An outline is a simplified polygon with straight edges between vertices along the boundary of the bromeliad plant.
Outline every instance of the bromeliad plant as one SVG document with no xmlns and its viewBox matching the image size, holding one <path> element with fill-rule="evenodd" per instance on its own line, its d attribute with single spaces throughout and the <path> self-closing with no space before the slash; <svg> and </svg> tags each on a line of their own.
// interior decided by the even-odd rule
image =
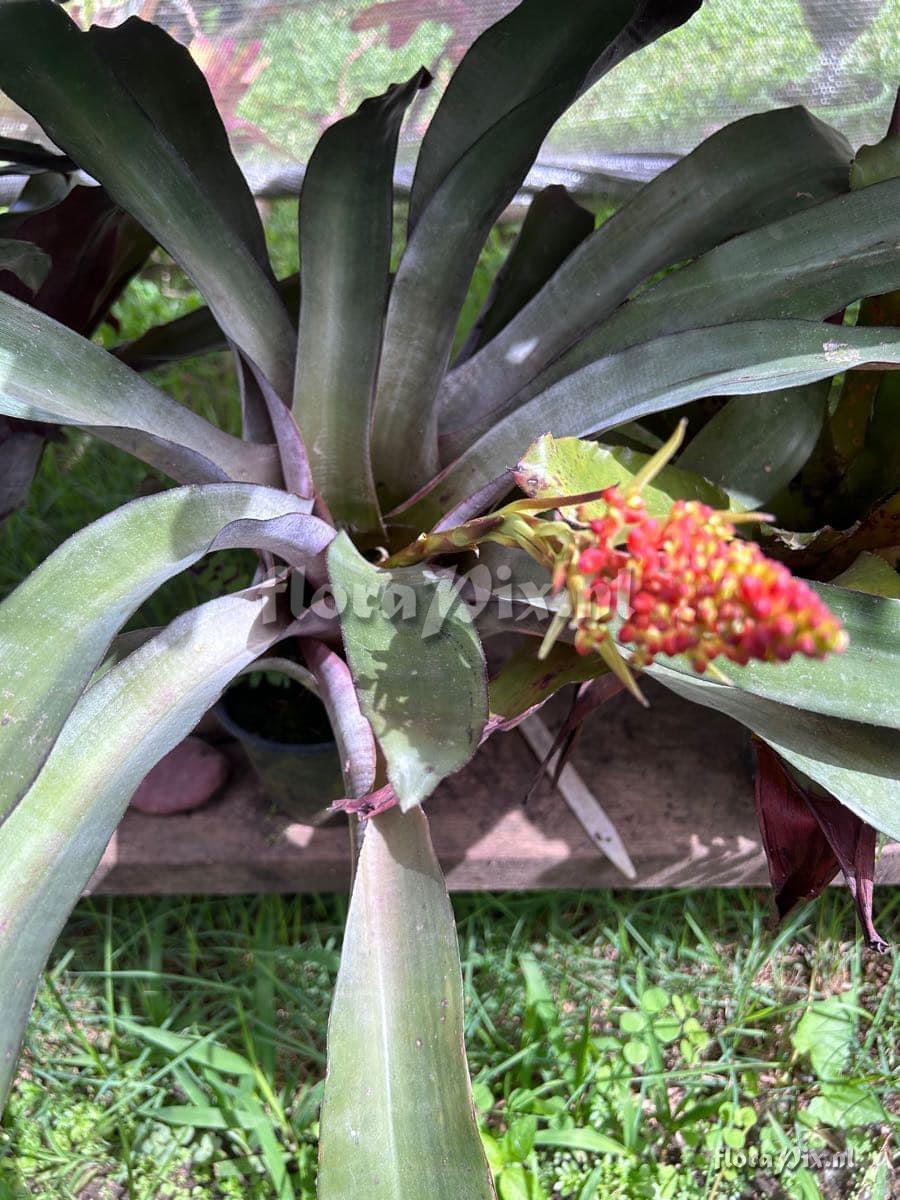
<svg viewBox="0 0 900 1200">
<path fill-rule="evenodd" d="M 232 679 L 277 645 L 326 704 L 343 757 L 347 810 L 367 817 L 329 1030 L 329 1065 L 321 1123 L 321 1197 L 489 1197 L 493 1191 L 474 1121 L 464 1053 L 459 964 L 452 915 L 421 803 L 489 737 L 538 707 L 563 684 L 581 682 L 577 715 L 619 683 L 640 695 L 638 675 L 649 675 L 685 698 L 729 714 L 753 731 L 780 784 L 759 789 L 762 813 L 780 796 L 781 825 L 767 827 L 783 903 L 810 892 L 808 865 L 792 854 L 790 812 L 819 829 L 816 880 L 842 865 L 868 913 L 875 828 L 900 837 L 895 709 L 897 601 L 840 586 L 802 583 L 736 533 L 809 465 L 836 409 L 825 402 L 830 378 L 900 365 L 900 334 L 890 325 L 825 321 L 861 298 L 900 289 L 897 237 L 900 186 L 889 148 L 860 162 L 838 134 L 795 107 L 731 124 L 647 186 L 600 228 L 558 187 L 538 195 L 480 319 L 451 363 L 457 321 L 481 247 L 562 111 L 620 60 L 688 18 L 696 3 L 527 0 L 474 43 L 445 91 L 420 149 L 403 252 L 392 274 L 393 162 L 404 111 L 430 79 L 422 71 L 327 130 L 310 160 L 300 201 L 300 278 L 275 283 L 259 220 L 199 68 L 162 30 L 138 20 L 81 33 L 52 0 L 0 2 L 0 86 L 41 123 L 49 138 L 190 274 L 209 307 L 110 354 L 21 298 L 0 296 L 0 412 L 17 420 L 78 426 L 136 455 L 180 485 L 126 505 L 65 542 L 0 608 L 0 1083 L 8 1087 L 38 974 L 139 780 L 190 730 Z M 186 613 L 163 630 L 116 636 L 140 603 L 165 580 L 212 551 L 237 545 L 259 551 L 261 570 L 245 590 Z M 238 362 L 245 436 L 230 437 L 149 384 L 137 370 L 228 343 Z M 487 684 L 483 641 L 499 633 L 522 634 L 512 658 Z M 683 427 L 661 448 L 667 411 L 689 416 L 692 440 L 673 466 Z M 0 245 L 5 267 L 18 271 L 30 254 L 14 236 Z M 769 549 L 790 557 L 790 537 L 776 534 Z"/>
</svg>

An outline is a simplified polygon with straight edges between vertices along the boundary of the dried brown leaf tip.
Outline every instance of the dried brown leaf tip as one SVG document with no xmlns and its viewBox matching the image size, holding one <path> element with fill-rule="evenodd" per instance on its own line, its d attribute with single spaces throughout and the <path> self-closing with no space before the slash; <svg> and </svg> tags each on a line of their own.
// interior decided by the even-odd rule
<svg viewBox="0 0 900 1200">
<path fill-rule="evenodd" d="M 841 869 L 853 897 L 867 946 L 879 952 L 887 951 L 888 945 L 874 928 L 872 913 L 876 831 L 832 796 L 800 785 L 774 751 L 762 741 L 754 739 L 756 762 L 756 810 L 779 916 L 783 917 L 798 903 L 816 898 Z"/>
</svg>

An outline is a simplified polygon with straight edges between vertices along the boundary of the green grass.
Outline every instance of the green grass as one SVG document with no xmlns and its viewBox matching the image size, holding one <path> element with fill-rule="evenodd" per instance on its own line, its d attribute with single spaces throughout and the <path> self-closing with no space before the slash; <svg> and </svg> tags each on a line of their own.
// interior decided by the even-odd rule
<svg viewBox="0 0 900 1200">
<path fill-rule="evenodd" d="M 467 1000 L 467 1035 L 476 1101 L 502 1200 L 756 1196 L 887 1198 L 872 1183 L 887 1173 L 898 1124 L 895 1081 L 900 1065 L 900 969 L 895 959 L 870 957 L 853 937 L 853 911 L 845 893 L 834 891 L 776 932 L 769 929 L 767 896 L 751 891 L 557 894 L 455 898 Z M 337 966 L 346 901 L 342 896 L 84 900 L 69 921 L 37 999 L 19 1077 L 0 1133 L 0 1197 L 161 1198 L 313 1198 L 326 1017 Z M 853 1153 L 853 1168 L 819 1172 L 789 1160 L 782 1173 L 715 1164 L 719 1145 L 777 1156 L 786 1150 Z M 900 891 L 878 895 L 879 922 L 888 938 L 900 934 Z"/>
</svg>

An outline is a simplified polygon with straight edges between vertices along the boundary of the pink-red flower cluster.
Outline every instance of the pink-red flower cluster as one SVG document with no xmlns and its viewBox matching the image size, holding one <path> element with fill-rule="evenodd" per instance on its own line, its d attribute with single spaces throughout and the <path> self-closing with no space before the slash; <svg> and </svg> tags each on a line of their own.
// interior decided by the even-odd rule
<svg viewBox="0 0 900 1200">
<path fill-rule="evenodd" d="M 727 515 L 696 501 L 676 500 L 662 521 L 648 514 L 641 494 L 612 487 L 602 492 L 605 514 L 589 521 L 576 535 L 574 552 L 556 573 L 555 586 L 567 588 L 572 603 L 576 647 L 584 654 L 606 639 L 608 623 L 617 609 L 625 612 L 618 638 L 633 647 L 635 666 L 650 665 L 658 654 L 685 654 L 700 673 L 719 655 L 743 666 L 751 660 L 786 661 L 797 652 L 817 659 L 846 647 L 846 634 L 814 591 L 782 565 L 767 558 L 756 543 L 737 538 Z"/>
</svg>

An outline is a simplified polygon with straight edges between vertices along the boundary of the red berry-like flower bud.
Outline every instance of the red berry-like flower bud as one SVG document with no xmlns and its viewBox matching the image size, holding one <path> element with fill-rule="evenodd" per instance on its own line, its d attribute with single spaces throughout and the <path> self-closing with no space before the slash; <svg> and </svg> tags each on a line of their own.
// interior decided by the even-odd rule
<svg viewBox="0 0 900 1200">
<path fill-rule="evenodd" d="M 817 658 L 845 649 L 847 636 L 815 592 L 783 565 L 767 558 L 757 544 L 738 538 L 726 515 L 696 501 L 676 500 L 662 522 L 649 516 L 639 493 L 624 496 L 617 487 L 602 493 L 607 512 L 578 532 L 568 566 L 557 571 L 554 579 L 569 590 L 576 630 L 575 646 L 584 653 L 606 640 L 608 623 L 617 608 L 626 607 L 629 614 L 619 633 L 620 640 L 633 646 L 635 666 L 649 665 L 659 653 L 687 655 L 699 673 L 713 660 L 721 655 L 742 666 L 755 659 L 772 662 L 787 661 L 795 652 Z"/>
</svg>

